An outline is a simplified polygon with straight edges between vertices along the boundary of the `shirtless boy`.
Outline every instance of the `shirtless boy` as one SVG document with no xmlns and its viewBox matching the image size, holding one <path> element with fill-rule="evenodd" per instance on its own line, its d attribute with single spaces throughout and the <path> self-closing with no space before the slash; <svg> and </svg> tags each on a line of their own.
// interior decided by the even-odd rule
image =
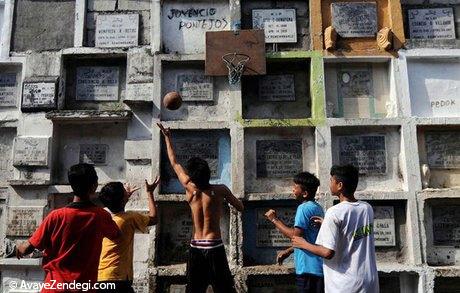
<svg viewBox="0 0 460 293">
<path fill-rule="evenodd" d="M 223 243 L 221 239 L 220 222 L 224 200 L 231 205 L 237 210 L 241 212 L 244 208 L 242 202 L 234 196 L 227 186 L 210 184 L 210 169 L 206 161 L 196 157 L 189 160 L 184 168 L 177 161 L 171 140 L 171 132 L 158 123 L 158 126 L 164 136 L 169 160 L 180 182 L 186 190 L 186 199 L 191 209 L 193 225 L 193 237 L 190 244 L 189 257 L 187 264 L 187 285 L 186 292 L 192 292 L 194 293 L 205 292 L 209 284 L 211 284 L 214 292 L 218 293 L 227 292 L 235 292 L 233 279 L 228 264 Z"/>
</svg>

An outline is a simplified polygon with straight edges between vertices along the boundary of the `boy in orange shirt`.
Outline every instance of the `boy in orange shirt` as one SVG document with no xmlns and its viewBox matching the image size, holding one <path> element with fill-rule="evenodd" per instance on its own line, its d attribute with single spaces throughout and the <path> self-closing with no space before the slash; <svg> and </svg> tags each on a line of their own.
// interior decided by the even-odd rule
<svg viewBox="0 0 460 293">
<path fill-rule="evenodd" d="M 133 188 L 128 185 L 124 186 L 121 182 L 112 182 L 105 185 L 101 190 L 99 198 L 104 205 L 111 211 L 113 220 L 117 225 L 121 232 L 121 236 L 115 240 L 111 240 L 107 238 L 103 238 L 102 249 L 99 265 L 98 278 L 98 283 L 114 283 L 116 287 L 115 290 L 108 286 L 106 288 L 111 288 L 110 292 L 134 292 L 132 287 L 133 277 L 133 243 L 135 231 L 147 232 L 147 227 L 157 223 L 157 214 L 154 197 L 153 193 L 159 182 L 158 176 L 152 185 L 145 180 L 145 184 L 148 197 L 149 215 L 131 211 L 125 211 L 125 206 L 131 195 L 140 188 Z M 105 287 L 100 286 L 101 290 Z"/>
</svg>

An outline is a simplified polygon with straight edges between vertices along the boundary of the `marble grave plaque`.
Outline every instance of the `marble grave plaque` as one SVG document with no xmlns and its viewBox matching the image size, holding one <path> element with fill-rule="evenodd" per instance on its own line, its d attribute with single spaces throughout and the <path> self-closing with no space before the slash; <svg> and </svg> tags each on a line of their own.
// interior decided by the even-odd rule
<svg viewBox="0 0 460 293">
<path fill-rule="evenodd" d="M 91 101 L 95 102 L 102 101 L 117 101 L 119 96 L 119 67 L 114 67 L 87 66 L 83 67 L 77 67 L 76 86 L 76 101 Z"/>
<path fill-rule="evenodd" d="M 433 235 L 434 245 L 449 245 L 456 246 L 460 245 L 460 206 L 451 205 L 449 206 L 431 206 L 432 213 L 433 229 Z"/>
<path fill-rule="evenodd" d="M 346 38 L 365 37 L 375 37 L 378 30 L 378 25 L 377 4 L 374 2 L 340 2 L 331 4 L 332 25 L 335 29 L 340 37 Z"/>
<path fill-rule="evenodd" d="M 295 78 L 293 74 L 287 74 L 289 75 L 282 74 L 277 75 L 270 75 L 260 76 L 259 81 L 259 93 L 258 91 L 259 100 L 264 101 L 270 102 L 285 101 L 296 101 L 295 90 Z"/>
<path fill-rule="evenodd" d="M 139 14 L 97 14 L 96 26 L 95 41 L 96 47 L 130 47 L 138 45 L 139 31 Z"/>
<path fill-rule="evenodd" d="M 256 247 L 287 247 L 291 246 L 291 240 L 276 229 L 272 222 L 269 221 L 264 215 L 268 208 L 262 208 L 256 209 L 257 217 Z M 294 208 L 275 208 L 276 213 L 278 218 L 286 224 L 287 226 L 292 227 L 294 224 L 296 209 Z"/>
<path fill-rule="evenodd" d="M 425 144 L 429 168 L 444 169 L 460 169 L 460 132 L 427 132 L 425 135 Z"/>
<path fill-rule="evenodd" d="M 257 177 L 260 178 L 290 178 L 302 171 L 303 164 L 302 159 L 302 140 L 258 140 L 256 143 Z"/>
<path fill-rule="evenodd" d="M 41 222 L 43 218 L 43 207 L 33 207 L 29 206 L 25 207 L 17 207 L 11 206 L 8 210 L 6 236 L 17 236 L 28 237 L 32 235 L 35 231 Z"/>
<path fill-rule="evenodd" d="M 372 175 L 379 174 L 385 174 L 387 169 L 386 162 L 386 153 L 385 136 L 381 135 L 354 135 L 350 136 L 339 136 L 339 160 L 341 165 L 350 164 L 358 167 L 360 174 Z"/>
<path fill-rule="evenodd" d="M 106 165 L 107 154 L 109 150 L 109 146 L 105 144 L 80 144 L 79 158 L 79 162 L 82 163 L 86 163 L 96 165 Z"/>
<path fill-rule="evenodd" d="M 264 29 L 266 43 L 297 43 L 296 9 L 254 9 L 252 12 L 253 29 Z"/>
<path fill-rule="evenodd" d="M 395 225 L 394 206 L 374 206 L 374 230 L 375 246 L 395 246 L 396 244 Z"/>
<path fill-rule="evenodd" d="M 455 25 L 454 12 L 452 7 L 445 7 L 443 8 L 415 9 L 409 9 L 408 14 L 410 37 L 412 39 L 456 39 L 455 30 Z"/>
<path fill-rule="evenodd" d="M 364 68 L 342 68 L 337 71 L 337 91 L 339 99 L 339 109 L 342 109 L 341 114 L 345 117 L 351 117 L 357 114 L 361 117 L 370 117 L 371 115 L 370 105 L 373 98 L 373 78 L 372 69 L 368 67 Z"/>
<path fill-rule="evenodd" d="M 1 73 L 0 76 L 0 107 L 12 107 L 16 106 L 17 102 L 17 74 L 15 73 Z"/>
<path fill-rule="evenodd" d="M 177 80 L 176 87 L 179 91 L 181 95 L 183 101 L 213 101 L 213 81 L 211 76 L 206 76 L 203 74 L 177 74 Z"/>
<path fill-rule="evenodd" d="M 40 166 L 44 167 L 48 166 L 49 138 L 45 137 L 16 137 L 14 141 L 14 147 L 13 166 Z"/>
</svg>

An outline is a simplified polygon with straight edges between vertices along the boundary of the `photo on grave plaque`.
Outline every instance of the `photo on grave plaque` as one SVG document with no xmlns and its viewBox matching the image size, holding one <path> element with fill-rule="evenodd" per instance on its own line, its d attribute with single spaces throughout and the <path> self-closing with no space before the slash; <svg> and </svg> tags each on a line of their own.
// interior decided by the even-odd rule
<svg viewBox="0 0 460 293">
<path fill-rule="evenodd" d="M 213 101 L 213 81 L 211 76 L 206 76 L 203 74 L 177 74 L 177 80 L 176 87 L 179 91 L 181 95 L 183 101 L 191 101 L 204 102 Z"/>
<path fill-rule="evenodd" d="M 211 179 L 217 178 L 219 174 L 219 152 L 218 141 L 215 137 L 211 137 L 207 139 L 205 137 L 201 138 L 174 139 L 173 142 L 177 160 L 182 166 L 186 165 L 187 161 L 193 157 L 198 157 L 203 159 L 207 161 L 211 172 Z M 163 156 L 166 160 L 163 165 L 164 170 L 164 174 L 166 174 L 166 178 L 178 178 L 168 161 L 166 151 L 164 147 L 163 149 L 164 154 Z"/>
<path fill-rule="evenodd" d="M 442 8 L 416 9 L 409 9 L 408 14 L 410 37 L 412 39 L 429 39 L 433 40 L 444 39 L 456 39 L 455 30 L 455 24 L 454 11 L 452 7 L 444 7 Z"/>
<path fill-rule="evenodd" d="M 79 159 L 79 163 L 86 163 L 96 165 L 106 165 L 107 154 L 109 149 L 109 146 L 105 144 L 80 144 Z"/>
<path fill-rule="evenodd" d="M 376 2 L 340 2 L 340 3 L 331 3 L 332 25 L 335 30 L 336 30 L 338 35 L 343 38 L 370 37 L 375 37 L 378 30 L 378 23 L 377 6 Z"/>
<path fill-rule="evenodd" d="M 57 91 L 58 79 L 51 77 L 49 78 L 44 78 L 41 80 L 33 79 L 35 80 L 27 80 L 23 82 L 23 87 L 21 109 L 24 112 L 40 111 L 44 111 L 56 109 L 57 105 Z"/>
<path fill-rule="evenodd" d="M 349 136 L 339 136 L 339 159 L 340 165 L 350 164 L 359 168 L 359 174 L 366 175 L 376 175 L 385 174 L 387 170 L 386 160 L 387 162 L 386 151 L 385 136 L 381 135 L 353 135 Z"/>
<path fill-rule="evenodd" d="M 35 231 L 41 222 L 43 218 L 43 214 L 44 210 L 43 207 L 16 207 L 12 206 L 8 208 L 6 236 L 17 236 L 28 237 L 32 235 Z"/>
<path fill-rule="evenodd" d="M 96 47 L 132 47 L 138 45 L 139 31 L 139 14 L 98 14 L 96 21 L 96 26 L 95 41 Z"/>
<path fill-rule="evenodd" d="M 428 162 L 429 168 L 440 169 L 460 169 L 460 132 L 427 132 L 425 135 L 425 143 L 426 151 Z"/>
<path fill-rule="evenodd" d="M 260 101 L 272 102 L 287 101 L 287 102 L 296 100 L 295 89 L 295 78 L 293 74 L 277 74 L 275 75 L 265 75 L 259 77 L 258 90 L 258 96 Z"/>
<path fill-rule="evenodd" d="M 394 206 L 374 206 L 374 230 L 375 246 L 395 246 L 396 244 L 395 229 L 395 225 Z"/>
<path fill-rule="evenodd" d="M 252 24 L 253 29 L 264 29 L 265 35 L 265 43 L 297 43 L 296 11 L 296 9 L 252 9 Z"/>
<path fill-rule="evenodd" d="M 287 247 L 291 246 L 291 240 L 276 229 L 276 227 L 263 215 L 267 212 L 267 208 L 256 209 L 257 219 L 256 246 L 259 247 Z M 292 227 L 294 224 L 296 209 L 294 208 L 275 208 L 278 218 L 289 227 Z"/>
<path fill-rule="evenodd" d="M 354 117 L 367 118 L 376 116 L 374 104 L 373 81 L 373 73 L 371 67 L 355 68 L 351 68 L 344 67 L 337 71 L 338 117 Z"/>
<path fill-rule="evenodd" d="M 119 68 L 117 67 L 83 66 L 85 67 L 77 67 L 76 82 L 76 101 L 83 101 L 98 102 L 101 101 L 118 101 L 119 95 Z"/>
<path fill-rule="evenodd" d="M 432 206 L 431 209 L 432 212 L 433 234 L 434 245 L 445 245 L 460 246 L 460 206 L 456 205 L 451 205 L 449 206 Z"/>
<path fill-rule="evenodd" d="M 1 73 L 0 76 L 0 107 L 15 107 L 17 104 L 17 74 L 15 73 Z"/>
<path fill-rule="evenodd" d="M 291 178 L 303 170 L 302 151 L 302 140 L 258 140 L 256 143 L 256 158 L 257 178 Z"/>
</svg>

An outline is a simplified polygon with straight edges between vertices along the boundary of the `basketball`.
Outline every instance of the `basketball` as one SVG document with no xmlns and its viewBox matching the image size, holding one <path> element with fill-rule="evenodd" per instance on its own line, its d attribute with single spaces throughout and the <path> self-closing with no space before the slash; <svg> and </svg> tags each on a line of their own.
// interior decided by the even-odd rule
<svg viewBox="0 0 460 293">
<path fill-rule="evenodd" d="M 163 99 L 163 104 L 167 109 L 172 110 L 176 110 L 180 107 L 182 103 L 182 99 L 179 93 L 175 91 L 174 91 L 166 94 Z"/>
</svg>

